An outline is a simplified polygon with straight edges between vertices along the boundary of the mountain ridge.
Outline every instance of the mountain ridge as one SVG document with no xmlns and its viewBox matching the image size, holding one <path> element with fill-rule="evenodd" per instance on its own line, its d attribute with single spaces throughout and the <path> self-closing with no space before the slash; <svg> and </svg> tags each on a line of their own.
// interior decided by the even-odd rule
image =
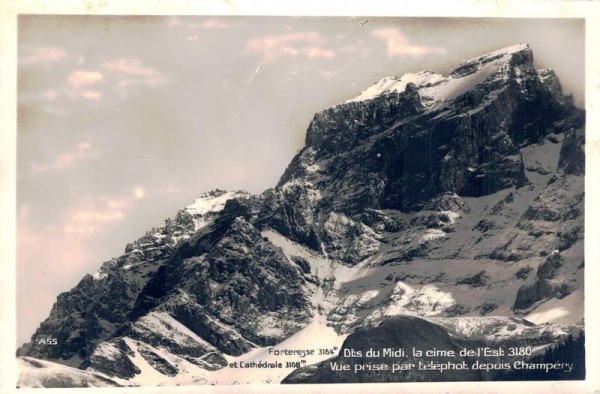
<svg viewBox="0 0 600 394">
<path fill-rule="evenodd" d="M 478 316 L 486 323 L 471 323 L 486 332 L 502 332 L 502 327 L 529 323 L 487 318 L 490 313 L 519 320 L 537 312 L 567 323 L 513 331 L 512 338 L 486 337 L 495 341 L 517 341 L 544 333 L 547 342 L 560 339 L 579 327 L 576 309 L 566 321 L 559 307 L 545 311 L 548 301 L 577 303 L 583 284 L 583 229 L 584 115 L 562 91 L 554 72 L 533 68 L 533 53 L 528 45 L 516 45 L 462 62 L 447 77 L 427 72 L 383 79 L 356 97 L 316 114 L 308 127 L 305 146 L 291 161 L 276 186 L 257 196 L 241 191 L 215 190 L 205 193 L 163 225 L 126 246 L 124 255 L 104 263 L 97 273 L 85 276 L 73 290 L 60 295 L 48 318 L 17 353 L 105 374 L 124 385 L 183 378 L 196 382 L 215 382 L 213 372 L 224 370 L 230 357 L 246 357 L 258 348 L 273 346 L 306 330 L 318 316 L 320 327 L 331 327 L 339 339 L 361 328 L 375 327 L 398 315 L 422 317 L 445 330 L 455 330 L 452 320 Z M 40 338 L 56 338 L 56 347 L 34 341 Z"/>
</svg>

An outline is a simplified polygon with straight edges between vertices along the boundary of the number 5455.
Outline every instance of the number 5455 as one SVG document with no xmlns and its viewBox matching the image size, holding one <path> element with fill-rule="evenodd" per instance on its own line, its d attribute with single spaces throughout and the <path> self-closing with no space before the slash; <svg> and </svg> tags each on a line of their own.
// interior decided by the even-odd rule
<svg viewBox="0 0 600 394">
<path fill-rule="evenodd" d="M 38 345 L 57 345 L 58 343 L 57 338 L 36 338 L 34 342 Z"/>
</svg>

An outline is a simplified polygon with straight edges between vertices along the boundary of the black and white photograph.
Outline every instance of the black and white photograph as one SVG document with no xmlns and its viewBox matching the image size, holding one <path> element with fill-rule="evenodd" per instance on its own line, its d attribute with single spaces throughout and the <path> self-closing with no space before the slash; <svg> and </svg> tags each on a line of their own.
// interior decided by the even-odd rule
<svg viewBox="0 0 600 394">
<path fill-rule="evenodd" d="M 586 19 L 582 17 L 474 17 L 285 15 L 87 14 L 29 13 L 17 15 L 16 48 L 15 280 L 16 346 L 10 346 L 16 365 L 15 389 L 34 388 L 272 386 L 355 388 L 380 382 L 395 390 L 417 381 L 425 393 L 430 382 L 584 382 L 597 372 L 597 365 L 587 363 L 590 312 L 584 306 L 592 283 L 587 276 L 585 245 L 596 241 L 586 236 L 586 118 Z"/>
</svg>

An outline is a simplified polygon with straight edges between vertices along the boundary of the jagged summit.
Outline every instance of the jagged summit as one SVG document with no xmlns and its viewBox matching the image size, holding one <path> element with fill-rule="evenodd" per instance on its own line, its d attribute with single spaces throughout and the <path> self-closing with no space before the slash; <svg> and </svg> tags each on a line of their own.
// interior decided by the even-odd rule
<svg viewBox="0 0 600 394">
<path fill-rule="evenodd" d="M 533 60 L 533 53 L 529 45 L 530 44 L 515 44 L 504 48 L 493 51 L 483 55 L 477 56 L 463 62 L 450 72 L 450 76 L 459 76 L 462 74 L 458 70 L 472 69 L 477 70 L 487 64 L 492 62 L 499 63 L 507 63 L 516 55 L 527 57 L 528 62 Z"/>
<path fill-rule="evenodd" d="M 243 197 L 247 197 L 251 194 L 242 190 L 228 191 L 217 188 L 200 195 L 194 202 L 185 208 L 186 211 L 193 215 L 202 215 L 211 212 L 218 212 L 223 209 L 227 200 Z"/>
<path fill-rule="evenodd" d="M 516 44 L 467 60 L 452 70 L 448 76 L 428 71 L 423 71 L 416 73 L 407 73 L 399 77 L 395 76 L 383 78 L 354 98 L 345 101 L 337 106 L 371 100 L 380 96 L 393 93 L 403 93 L 410 84 L 416 88 L 420 95 L 422 104 L 426 107 L 430 107 L 437 103 L 453 99 L 493 75 L 509 69 L 508 65 L 515 57 L 522 57 L 521 62 L 526 63 L 528 67 L 533 68 L 533 54 L 529 44 Z"/>
<path fill-rule="evenodd" d="M 521 158 L 517 154 L 521 146 L 537 142 L 551 130 L 553 123 L 577 111 L 563 94 L 557 77 L 551 71 L 534 69 L 532 51 L 525 45 L 516 45 L 475 58 L 454 69 L 453 74 L 447 77 L 427 72 L 385 79 L 360 95 L 366 100 L 349 102 L 317 113 L 309 126 L 306 136 L 306 147 L 287 169 L 280 185 L 295 179 L 305 179 L 311 175 L 302 169 L 312 166 L 331 167 L 323 173 L 331 176 L 324 187 L 328 193 L 320 193 L 333 207 L 342 207 L 346 213 L 354 214 L 365 208 L 410 210 L 419 209 L 433 196 L 447 192 L 470 196 L 486 195 L 511 186 L 522 186 L 527 182 Z"/>
<path fill-rule="evenodd" d="M 382 79 L 369 88 L 364 91 L 359 95 L 342 103 L 343 104 L 359 102 L 369 100 L 381 95 L 395 92 L 400 93 L 404 92 L 408 84 L 412 84 L 417 88 L 422 88 L 426 86 L 432 86 L 445 80 L 445 78 L 440 74 L 433 73 L 428 71 L 424 71 L 417 73 L 409 73 L 405 74 L 400 77 L 386 77 Z"/>
<path fill-rule="evenodd" d="M 468 63 L 474 61 L 480 61 L 480 59 L 486 59 L 493 58 L 497 56 L 501 56 L 510 55 L 519 52 L 531 52 L 531 46 L 527 43 L 518 43 L 502 48 L 498 49 L 483 55 L 478 56 L 462 63 Z"/>
</svg>

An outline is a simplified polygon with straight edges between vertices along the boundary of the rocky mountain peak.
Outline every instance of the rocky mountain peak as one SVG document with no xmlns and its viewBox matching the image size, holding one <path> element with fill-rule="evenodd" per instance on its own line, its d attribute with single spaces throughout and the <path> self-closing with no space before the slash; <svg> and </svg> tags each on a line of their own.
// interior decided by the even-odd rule
<svg viewBox="0 0 600 394">
<path fill-rule="evenodd" d="M 185 210 L 192 215 L 203 215 L 210 212 L 218 212 L 223 209 L 227 200 L 238 198 L 245 198 L 251 195 L 249 193 L 241 190 L 229 191 L 217 188 L 202 194 L 191 204 L 186 207 Z"/>
<path fill-rule="evenodd" d="M 488 104 L 506 89 L 519 89 L 519 96 L 540 96 L 540 86 L 552 95 L 552 101 L 565 105 L 559 81 L 551 70 L 536 70 L 533 65 L 533 53 L 528 44 L 517 44 L 479 56 L 462 63 L 445 76 L 427 71 L 383 78 L 357 96 L 316 114 L 308 129 L 306 137 L 306 145 L 323 152 L 331 152 L 338 148 L 350 148 L 371 135 L 387 129 L 394 124 L 393 120 L 406 120 L 417 115 L 426 115 L 431 119 L 433 115 L 445 111 L 467 107 L 474 111 L 483 106 L 477 104 Z"/>
<path fill-rule="evenodd" d="M 563 94 L 558 79 L 551 70 L 534 68 L 532 49 L 526 44 L 518 44 L 479 56 L 462 63 L 447 76 L 426 72 L 384 78 L 354 98 L 316 114 L 307 130 L 305 147 L 292 161 L 281 178 L 268 207 L 263 207 L 269 218 L 269 225 L 286 235 L 319 251 L 320 240 L 325 236 L 323 224 L 331 210 L 353 217 L 360 215 L 367 209 L 394 209 L 408 213 L 429 206 L 431 201 L 446 194 L 468 197 L 486 196 L 511 187 L 521 188 L 528 183 L 524 161 L 520 151 L 523 147 L 541 142 L 545 135 L 555 130 L 565 130 L 582 115 Z"/>
<path fill-rule="evenodd" d="M 453 78 L 460 78 L 477 72 L 486 66 L 493 63 L 496 67 L 501 66 L 513 66 L 517 64 L 524 64 L 533 67 L 533 52 L 528 44 L 518 44 L 510 46 L 464 61 L 450 72 L 450 76 Z"/>
</svg>

